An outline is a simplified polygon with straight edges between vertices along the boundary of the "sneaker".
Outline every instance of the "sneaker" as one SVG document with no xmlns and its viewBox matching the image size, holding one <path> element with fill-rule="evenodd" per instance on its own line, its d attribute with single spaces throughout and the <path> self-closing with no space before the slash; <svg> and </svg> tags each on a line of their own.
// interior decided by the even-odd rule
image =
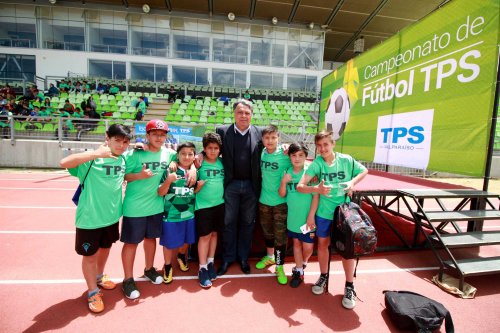
<svg viewBox="0 0 500 333">
<path fill-rule="evenodd" d="M 173 280 L 173 270 L 171 266 L 168 272 L 165 266 L 164 268 L 163 279 L 163 283 L 168 284 L 172 282 Z"/>
<path fill-rule="evenodd" d="M 158 273 L 154 267 L 151 267 L 151 268 L 147 270 L 145 268 L 144 273 L 144 277 L 145 277 L 150 280 L 153 284 L 161 284 L 163 280 L 162 276 Z"/>
<path fill-rule="evenodd" d="M 304 275 L 299 272 L 301 271 L 299 271 L 294 268 L 293 267 L 292 274 L 292 278 L 290 282 L 290 286 L 293 288 L 297 288 L 302 283 L 304 279 Z"/>
<path fill-rule="evenodd" d="M 104 304 L 102 298 L 102 294 L 101 292 L 97 292 L 97 293 L 90 297 L 88 297 L 88 306 L 90 311 L 94 313 L 99 313 L 103 311 L 104 309 Z"/>
<path fill-rule="evenodd" d="M 312 292 L 317 295 L 321 295 L 321 294 L 325 293 L 326 289 L 326 283 L 329 277 L 328 275 L 320 275 L 319 279 L 317 281 L 312 287 Z"/>
<path fill-rule="evenodd" d="M 103 289 L 107 290 L 111 290 L 115 288 L 116 286 L 116 284 L 112 281 L 109 278 L 105 273 L 101 278 L 97 280 L 97 285 Z"/>
<path fill-rule="evenodd" d="M 128 280 L 123 281 L 122 289 L 125 295 L 128 299 L 136 299 L 140 297 L 140 293 L 136 286 L 135 282 L 133 278 L 126 279 Z"/>
<path fill-rule="evenodd" d="M 288 282 L 287 277 L 284 271 L 283 265 L 277 265 L 276 268 L 276 272 L 277 280 L 279 284 L 286 285 Z"/>
<path fill-rule="evenodd" d="M 198 275 L 199 279 L 199 283 L 202 288 L 209 288 L 212 286 L 212 282 L 210 280 L 208 270 L 204 268 L 202 268 L 201 270 L 200 268 Z"/>
<path fill-rule="evenodd" d="M 185 272 L 189 270 L 189 267 L 186 254 L 182 255 L 183 254 L 178 254 L 177 257 L 177 261 L 179 265 L 180 270 L 183 272 Z"/>
<path fill-rule="evenodd" d="M 344 296 L 342 300 L 342 304 L 344 308 L 349 309 L 353 309 L 355 306 L 356 302 L 356 298 L 357 296 L 355 291 L 354 288 L 349 287 L 345 287 Z"/>
<path fill-rule="evenodd" d="M 209 277 L 211 281 L 213 281 L 217 279 L 217 274 L 214 265 L 214 263 L 212 262 L 208 264 L 207 268 Z"/>
<path fill-rule="evenodd" d="M 267 267 L 268 266 L 275 264 L 275 259 L 273 259 L 266 255 L 256 264 L 256 268 L 259 269 L 263 269 Z"/>
</svg>

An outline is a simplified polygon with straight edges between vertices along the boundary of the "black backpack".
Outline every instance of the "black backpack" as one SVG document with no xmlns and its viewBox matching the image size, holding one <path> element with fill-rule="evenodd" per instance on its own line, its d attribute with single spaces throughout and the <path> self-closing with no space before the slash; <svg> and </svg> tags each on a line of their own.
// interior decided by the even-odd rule
<svg viewBox="0 0 500 333">
<path fill-rule="evenodd" d="M 454 327 L 451 315 L 447 309 L 440 303 L 419 294 L 407 291 L 384 291 L 386 308 L 393 323 L 401 330 L 415 330 L 420 333 L 432 332 L 440 327 L 445 319 L 445 323 L 446 333 L 454 333 Z"/>
<path fill-rule="evenodd" d="M 377 232 L 367 214 L 354 202 L 347 202 L 340 205 L 335 209 L 331 232 L 331 241 L 334 248 L 343 258 L 348 259 L 358 258 L 358 257 L 371 254 L 375 251 L 377 243 Z"/>
</svg>

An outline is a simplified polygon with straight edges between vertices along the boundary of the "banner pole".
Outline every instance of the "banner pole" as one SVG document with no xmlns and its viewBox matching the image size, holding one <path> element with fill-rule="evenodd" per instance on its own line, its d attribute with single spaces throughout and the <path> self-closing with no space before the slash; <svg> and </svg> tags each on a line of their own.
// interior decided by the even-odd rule
<svg viewBox="0 0 500 333">
<path fill-rule="evenodd" d="M 500 46 L 499 48 L 497 66 L 497 76 L 495 84 L 496 84 L 491 124 L 490 133 L 485 171 L 483 179 L 483 191 L 488 191 L 489 182 L 490 178 L 492 160 L 493 156 L 494 144 L 496 133 L 496 128 L 498 112 L 499 103 L 500 75 L 500 69 L 499 71 L 500 63 Z"/>
</svg>

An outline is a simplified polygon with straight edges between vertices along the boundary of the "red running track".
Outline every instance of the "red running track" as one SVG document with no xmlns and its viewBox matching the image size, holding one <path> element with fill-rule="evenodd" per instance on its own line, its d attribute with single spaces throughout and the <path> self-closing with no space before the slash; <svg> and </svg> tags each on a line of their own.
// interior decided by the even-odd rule
<svg viewBox="0 0 500 333">
<path fill-rule="evenodd" d="M 275 332 L 286 331 L 297 332 L 397 332 L 385 312 L 382 290 L 409 290 L 426 295 L 444 304 L 452 313 L 456 332 L 498 332 L 499 301 L 500 285 L 497 275 L 467 278 L 467 282 L 479 289 L 474 299 L 464 300 L 443 292 L 429 281 L 436 272 L 437 263 L 430 251 L 412 251 L 380 253 L 360 261 L 355 287 L 360 299 L 354 311 L 346 310 L 340 305 L 344 280 L 339 257 L 333 256 L 330 281 L 330 293 L 319 296 L 311 294 L 310 287 L 316 280 L 319 269 L 316 262 L 311 262 L 306 271 L 305 283 L 296 289 L 278 285 L 272 274 L 273 268 L 260 273 L 253 269 L 251 275 L 243 275 L 237 266 L 232 266 L 226 276 L 218 278 L 210 290 L 202 290 L 196 281 L 197 264 L 192 262 L 190 272 L 181 274 L 175 266 L 173 284 L 156 286 L 146 282 L 138 282 L 142 296 L 134 302 L 124 298 L 119 285 L 117 289 L 104 292 L 106 310 L 97 316 L 88 312 L 84 295 L 86 289 L 80 269 L 80 257 L 73 251 L 75 208 L 70 200 L 78 181 L 61 171 L 55 172 L 12 173 L 0 172 L 0 252 L 2 259 L 0 270 L 0 332 L 44 332 L 49 331 L 72 332 L 96 331 L 113 332 Z M 116 243 L 112 249 L 106 272 L 116 281 L 121 281 L 123 275 L 120 257 L 121 243 Z M 143 252 L 139 249 L 134 273 L 139 278 L 144 263 Z M 488 255 L 500 255 L 500 247 L 488 247 Z M 155 266 L 162 267 L 161 251 L 157 251 Z M 293 264 L 287 261 L 286 270 L 289 275 Z"/>
</svg>

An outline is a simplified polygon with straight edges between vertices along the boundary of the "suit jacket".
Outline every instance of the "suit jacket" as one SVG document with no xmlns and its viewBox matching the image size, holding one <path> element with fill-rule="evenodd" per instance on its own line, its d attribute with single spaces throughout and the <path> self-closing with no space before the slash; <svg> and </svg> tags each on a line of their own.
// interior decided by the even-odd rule
<svg viewBox="0 0 500 333">
<path fill-rule="evenodd" d="M 233 180 L 234 174 L 233 156 L 234 154 L 234 143 L 235 131 L 234 124 L 228 126 L 224 126 L 216 128 L 216 132 L 221 136 L 222 142 L 222 157 L 225 175 L 224 184 L 225 188 Z M 250 137 L 251 155 L 251 170 L 252 174 L 251 177 L 253 188 L 257 196 L 260 196 L 261 184 L 261 178 L 260 159 L 263 148 L 262 139 L 262 130 L 256 127 L 257 126 L 250 125 L 249 133 Z"/>
</svg>

